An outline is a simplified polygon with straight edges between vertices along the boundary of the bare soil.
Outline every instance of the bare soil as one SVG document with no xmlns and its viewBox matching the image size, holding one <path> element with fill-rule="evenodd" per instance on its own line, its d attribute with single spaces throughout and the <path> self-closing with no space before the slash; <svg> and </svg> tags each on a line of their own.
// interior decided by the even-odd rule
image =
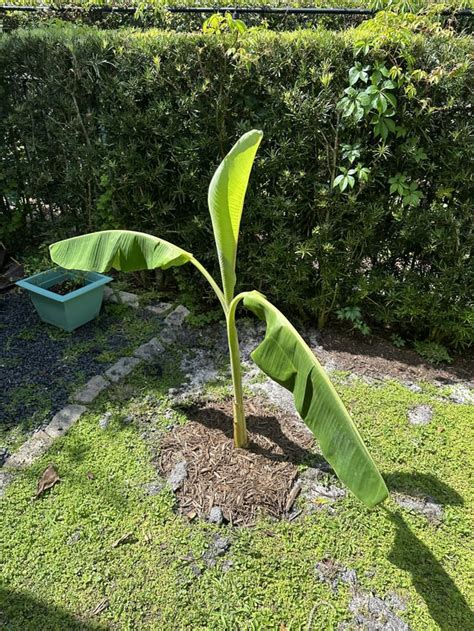
<svg viewBox="0 0 474 631">
<path fill-rule="evenodd" d="M 73 279 L 67 279 L 48 288 L 50 292 L 51 291 L 57 294 L 62 295 L 66 295 L 71 292 L 81 288 L 85 286 L 85 281 L 81 280 Z"/>
<path fill-rule="evenodd" d="M 403 381 L 436 381 L 448 384 L 462 381 L 474 385 L 474 358 L 466 352 L 464 356 L 456 357 L 451 365 L 434 366 L 426 362 L 412 349 L 397 348 L 389 341 L 380 336 L 374 335 L 367 338 L 357 334 L 352 334 L 341 329 L 331 328 L 319 332 L 318 337 L 319 346 L 314 349 L 317 356 L 324 364 L 332 364 L 339 370 L 345 370 L 377 378 L 386 376 Z"/>
<path fill-rule="evenodd" d="M 296 417 L 282 411 L 271 409 L 257 398 L 246 401 L 247 420 L 250 442 L 248 449 L 236 449 L 233 444 L 232 431 L 232 405 L 230 401 L 221 403 L 209 402 L 200 407 L 193 407 L 186 410 L 189 420 L 185 425 L 177 427 L 163 437 L 159 464 L 163 475 L 168 476 L 178 462 L 187 462 L 187 476 L 182 486 L 176 491 L 180 512 L 190 518 L 199 517 L 207 520 L 212 507 L 220 507 L 226 521 L 234 525 L 244 526 L 253 524 L 260 512 L 275 518 L 281 518 L 288 515 L 296 498 L 297 465 L 311 458 L 314 441 L 312 434 Z"/>
</svg>

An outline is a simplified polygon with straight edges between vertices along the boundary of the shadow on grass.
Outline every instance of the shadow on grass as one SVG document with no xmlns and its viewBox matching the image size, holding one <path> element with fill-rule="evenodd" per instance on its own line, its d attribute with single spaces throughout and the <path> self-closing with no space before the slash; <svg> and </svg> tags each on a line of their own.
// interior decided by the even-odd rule
<svg viewBox="0 0 474 631">
<path fill-rule="evenodd" d="M 387 510 L 387 515 L 396 528 L 395 539 L 388 559 L 402 570 L 411 574 L 414 587 L 425 602 L 432 617 L 443 631 L 474 629 L 474 615 L 463 595 L 427 546 L 419 540 L 406 523 L 400 511 L 392 512 Z M 431 474 L 397 472 L 383 475 L 390 490 L 416 495 L 431 496 L 438 504 L 461 506 L 465 503 L 463 498 L 453 489 Z"/>
<path fill-rule="evenodd" d="M 474 629 L 474 615 L 463 595 L 427 546 L 420 541 L 410 529 L 399 512 L 391 513 L 387 512 L 388 517 L 396 527 L 395 539 L 388 559 L 399 568 L 411 574 L 413 584 L 418 593 L 425 602 L 433 619 L 443 631 L 465 630 Z"/>
<path fill-rule="evenodd" d="M 104 631 L 107 627 L 101 624 L 83 621 L 61 608 L 49 605 L 25 593 L 7 590 L 0 587 L 0 628 L 9 631 L 37 631 L 41 630 L 48 631 Z"/>
<path fill-rule="evenodd" d="M 384 473 L 383 476 L 389 490 L 397 492 L 415 495 L 423 495 L 432 497 L 438 504 L 459 506 L 464 504 L 463 498 L 452 488 L 431 474 L 426 474 L 415 472 L 404 472 Z"/>
</svg>

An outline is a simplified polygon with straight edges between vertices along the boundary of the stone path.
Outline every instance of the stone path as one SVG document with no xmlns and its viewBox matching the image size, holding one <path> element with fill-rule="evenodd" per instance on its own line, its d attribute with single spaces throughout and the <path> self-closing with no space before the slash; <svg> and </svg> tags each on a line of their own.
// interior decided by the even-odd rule
<svg viewBox="0 0 474 631">
<path fill-rule="evenodd" d="M 182 326 L 189 313 L 188 309 L 182 305 L 178 305 L 164 320 L 163 329 L 159 336 L 153 338 L 148 342 L 137 347 L 132 357 L 122 357 L 103 374 L 94 376 L 78 391 L 72 395 L 71 399 L 75 402 L 66 406 L 53 416 L 52 420 L 43 428 L 37 431 L 22 444 L 20 448 L 6 459 L 0 472 L 0 498 L 13 478 L 15 471 L 23 469 L 29 466 L 49 449 L 56 438 L 63 436 L 82 415 L 88 411 L 87 405 L 93 403 L 97 396 L 105 390 L 113 383 L 117 383 L 132 372 L 135 368 L 143 362 L 154 361 L 176 337 L 172 329 Z M 125 292 L 114 292 L 110 290 L 106 298 L 113 302 L 121 302 L 134 308 L 138 306 L 138 296 Z M 153 307 L 156 313 L 165 314 L 172 307 L 166 303 L 161 303 Z"/>
</svg>

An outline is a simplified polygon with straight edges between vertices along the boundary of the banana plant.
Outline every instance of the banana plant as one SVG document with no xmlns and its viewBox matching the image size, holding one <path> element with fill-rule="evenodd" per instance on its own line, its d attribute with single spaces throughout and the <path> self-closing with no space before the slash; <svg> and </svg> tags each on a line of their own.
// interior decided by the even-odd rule
<svg viewBox="0 0 474 631">
<path fill-rule="evenodd" d="M 123 230 L 108 230 L 75 237 L 54 243 L 50 247 L 50 254 L 53 261 L 64 268 L 88 271 L 105 272 L 112 268 L 123 271 L 134 271 L 159 268 L 165 269 L 189 263 L 195 266 L 210 284 L 220 302 L 225 316 L 233 386 L 233 427 L 235 448 L 248 447 L 248 435 L 245 418 L 239 345 L 235 319 L 237 306 L 241 303 L 266 323 L 266 335 L 251 355 L 261 370 L 292 393 L 297 411 L 318 440 L 322 453 L 343 483 L 369 508 L 384 500 L 388 494 L 387 488 L 357 429 L 328 377 L 311 350 L 285 316 L 258 291 L 247 291 L 234 295 L 236 280 L 236 258 L 240 224 L 247 187 L 255 156 L 263 135 L 260 130 L 252 130 L 240 138 L 218 167 L 209 185 L 208 202 L 221 274 L 221 286 L 192 254 L 161 238 L 138 232 Z"/>
</svg>

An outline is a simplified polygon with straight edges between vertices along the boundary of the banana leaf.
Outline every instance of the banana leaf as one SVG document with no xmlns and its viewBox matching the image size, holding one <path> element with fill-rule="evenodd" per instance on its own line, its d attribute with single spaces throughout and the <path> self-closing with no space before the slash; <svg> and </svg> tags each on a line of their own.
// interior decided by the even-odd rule
<svg viewBox="0 0 474 631">
<path fill-rule="evenodd" d="M 334 387 L 309 347 L 282 313 L 257 292 L 245 292 L 244 305 L 266 322 L 267 328 L 265 338 L 251 354 L 254 361 L 269 377 L 292 392 L 297 411 L 318 440 L 322 453 L 330 464 L 341 481 L 367 506 L 372 507 L 385 499 L 388 494 L 387 488 L 358 431 Z"/>
<path fill-rule="evenodd" d="M 50 255 L 52 260 L 61 267 L 86 271 L 106 272 L 112 268 L 124 271 L 135 271 L 159 268 L 166 269 L 173 266 L 183 265 L 192 259 L 192 254 L 162 239 L 143 233 L 124 230 L 111 230 L 87 234 L 57 242 L 50 246 Z"/>
</svg>

